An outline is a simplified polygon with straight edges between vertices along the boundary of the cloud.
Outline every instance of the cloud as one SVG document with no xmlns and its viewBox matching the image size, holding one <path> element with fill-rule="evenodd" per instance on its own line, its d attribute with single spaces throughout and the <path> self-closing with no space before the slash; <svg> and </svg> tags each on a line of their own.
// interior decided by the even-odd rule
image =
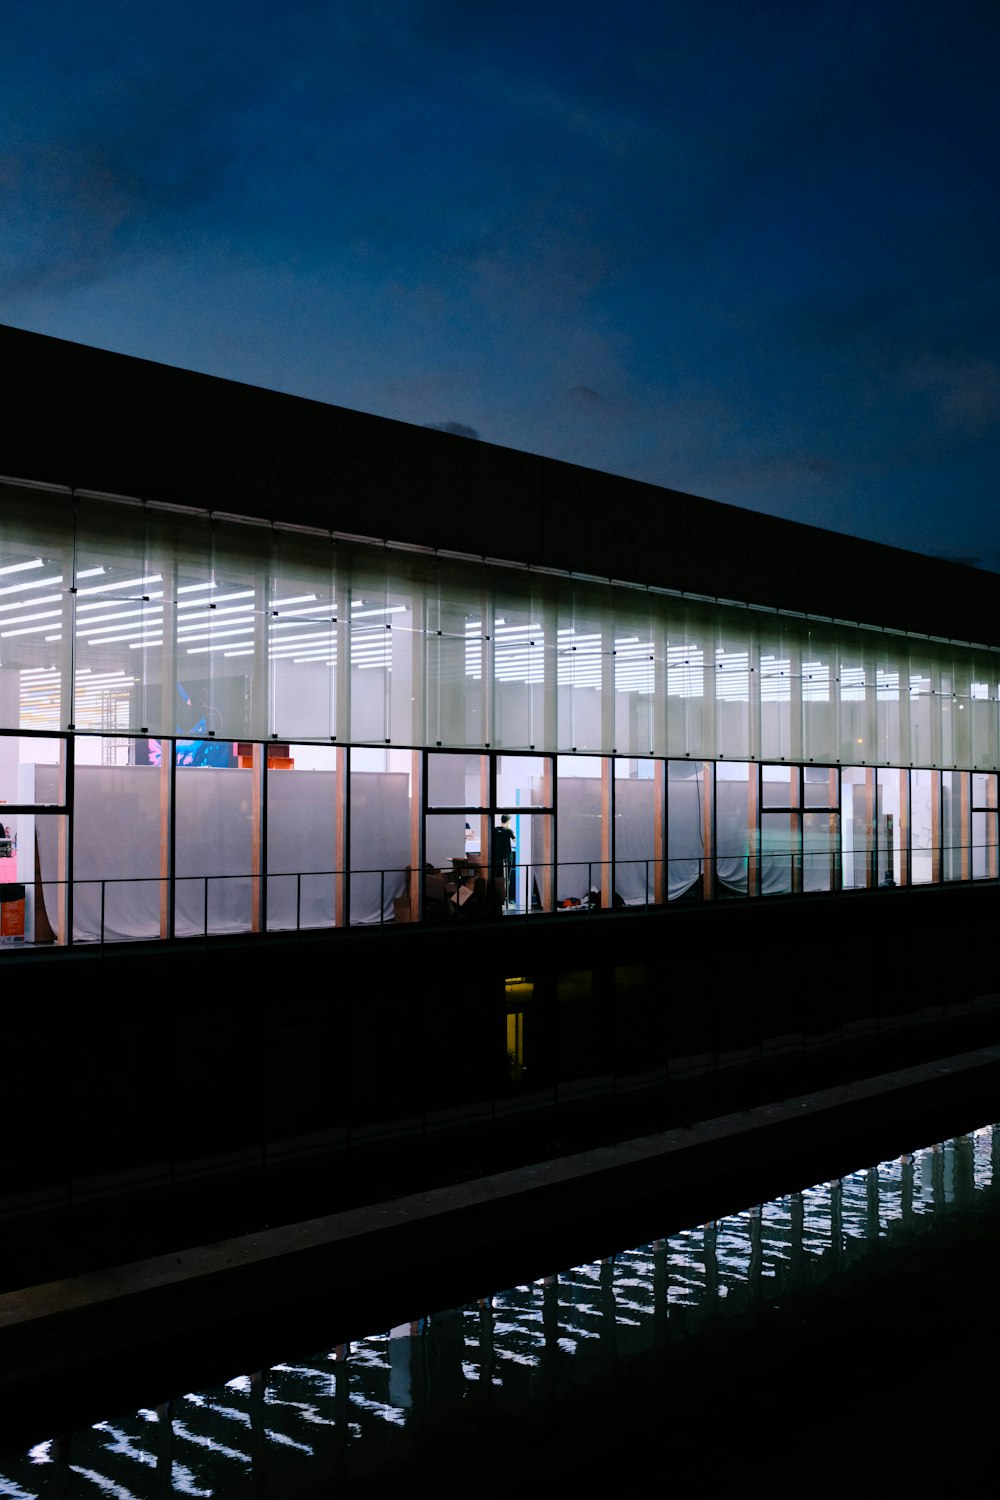
<svg viewBox="0 0 1000 1500">
<path fill-rule="evenodd" d="M 424 423 L 423 426 L 432 430 L 436 430 L 459 436 L 475 439 L 480 439 L 480 434 L 476 429 L 461 423 L 452 421 L 437 423 Z"/>
<path fill-rule="evenodd" d="M 943 359 L 926 355 L 912 364 L 905 376 L 911 389 L 927 392 L 933 402 L 938 419 L 943 427 L 957 430 L 969 437 L 978 437 L 1000 423 L 1000 367 L 996 362 L 980 357 L 968 356 Z"/>
</svg>

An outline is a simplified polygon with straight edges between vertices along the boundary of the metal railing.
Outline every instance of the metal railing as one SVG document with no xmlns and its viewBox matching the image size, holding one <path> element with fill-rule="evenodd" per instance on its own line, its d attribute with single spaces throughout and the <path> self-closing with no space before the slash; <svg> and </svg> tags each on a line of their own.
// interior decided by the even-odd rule
<svg viewBox="0 0 1000 1500">
<path fill-rule="evenodd" d="M 28 920 L 53 934 L 33 941 L 100 945 L 174 937 L 186 940 L 258 932 L 299 934 L 319 930 L 397 926 L 406 923 L 457 925 L 539 915 L 595 916 L 613 910 L 647 914 L 679 901 L 884 889 L 898 885 L 882 853 L 870 849 L 832 855 L 792 848 L 726 856 L 604 861 L 513 862 L 504 872 L 485 876 L 474 858 L 461 868 L 432 866 L 285 872 L 41 880 L 26 885 Z M 912 884 L 997 880 L 997 851 L 991 844 L 911 852 L 934 862 L 934 870 L 902 877 Z M 287 893 L 288 882 L 294 882 L 294 901 Z"/>
</svg>

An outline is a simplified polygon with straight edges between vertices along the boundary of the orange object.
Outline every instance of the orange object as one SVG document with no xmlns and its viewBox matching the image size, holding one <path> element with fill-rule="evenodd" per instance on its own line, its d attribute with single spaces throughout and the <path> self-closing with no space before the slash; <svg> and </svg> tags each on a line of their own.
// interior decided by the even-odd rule
<svg viewBox="0 0 1000 1500">
<path fill-rule="evenodd" d="M 0 905 L 0 938 L 23 938 L 25 925 L 25 904 L 24 899 L 13 901 L 3 901 Z"/>
</svg>

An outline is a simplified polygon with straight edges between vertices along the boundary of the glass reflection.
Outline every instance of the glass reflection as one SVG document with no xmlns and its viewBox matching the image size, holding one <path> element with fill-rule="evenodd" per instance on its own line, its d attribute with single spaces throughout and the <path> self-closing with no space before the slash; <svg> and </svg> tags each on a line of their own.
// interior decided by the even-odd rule
<svg viewBox="0 0 1000 1500">
<path fill-rule="evenodd" d="M 325 1484 L 377 1475 L 388 1466 L 418 1456 L 426 1438 L 448 1436 L 470 1410 L 506 1419 L 578 1387 L 606 1379 L 636 1356 L 761 1304 L 779 1305 L 792 1292 L 818 1285 L 867 1257 L 908 1243 L 936 1219 L 974 1212 L 991 1201 L 1000 1161 L 1000 1125 L 989 1126 L 888 1160 L 602 1258 L 502 1290 L 487 1290 L 466 1305 L 431 1312 L 307 1357 L 290 1360 L 55 1438 L 0 1461 L 0 1495 L 26 1500 L 99 1493 L 126 1497 L 253 1494 L 275 1500 L 318 1493 Z"/>
</svg>

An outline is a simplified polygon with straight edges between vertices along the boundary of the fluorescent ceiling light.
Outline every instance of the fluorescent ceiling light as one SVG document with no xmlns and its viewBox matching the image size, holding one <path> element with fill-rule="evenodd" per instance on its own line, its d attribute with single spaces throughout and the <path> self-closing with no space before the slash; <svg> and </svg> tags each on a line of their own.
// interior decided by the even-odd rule
<svg viewBox="0 0 1000 1500">
<path fill-rule="evenodd" d="M 185 600 L 178 603 L 177 608 L 182 609 L 201 608 L 214 611 L 219 604 L 241 599 L 254 598 L 254 589 L 249 589 L 216 596 L 208 603 L 202 600 Z M 178 590 L 179 594 L 184 590 Z"/>
<path fill-rule="evenodd" d="M 46 595 L 28 600 L 21 599 L 4 604 L 0 604 L 0 611 L 7 611 L 22 610 L 26 608 L 32 608 L 52 603 L 61 603 L 63 597 L 61 593 Z"/>
<path fill-rule="evenodd" d="M 144 631 L 133 628 L 127 630 L 123 633 L 103 636 L 88 637 L 86 643 L 90 646 L 101 646 L 108 644 L 131 642 L 137 640 L 144 640 L 148 645 L 150 641 L 148 633 Z M 151 624 L 150 628 L 158 633 L 157 639 L 162 641 L 162 623 L 158 621 Z"/>
<path fill-rule="evenodd" d="M 122 603 L 141 602 L 131 598 L 124 601 L 113 597 L 89 601 L 85 603 L 77 603 L 77 614 L 90 613 L 118 608 Z M 144 597 L 142 603 L 162 600 L 164 596 L 162 590 L 157 590 Z"/>
<path fill-rule="evenodd" d="M 143 587 L 148 584 L 163 582 L 161 574 L 147 576 L 115 581 L 107 584 L 94 586 L 78 591 L 78 596 L 89 595 L 105 592 L 122 590 L 134 587 Z M 103 569 L 97 570 L 103 573 Z"/>
<path fill-rule="evenodd" d="M 51 620 L 49 624 L 28 626 L 23 628 L 0 630 L 0 638 L 4 638 L 45 632 L 52 629 Z M 46 615 L 53 616 L 58 615 L 61 611 L 47 611 L 39 615 L 27 617 L 37 619 L 42 618 Z"/>
<path fill-rule="evenodd" d="M 63 582 L 62 575 L 56 575 L 43 579 L 33 580 L 33 581 L 0 587 L 0 594 L 4 596 L 44 587 L 53 587 Z"/>
<path fill-rule="evenodd" d="M 314 593 L 306 595 L 295 596 L 284 599 L 273 599 L 268 603 L 270 608 L 286 607 L 292 605 L 306 603 L 310 603 L 316 600 L 318 596 Z"/>
<path fill-rule="evenodd" d="M 111 621 L 123 621 L 132 619 L 154 621 L 157 629 L 162 628 L 162 608 L 154 607 L 146 611 L 142 609 L 118 612 L 98 619 L 86 620 L 78 624 L 76 632 L 77 638 L 84 635 L 93 636 L 99 634 L 106 630 L 120 630 L 122 625 L 111 625 Z"/>
</svg>

